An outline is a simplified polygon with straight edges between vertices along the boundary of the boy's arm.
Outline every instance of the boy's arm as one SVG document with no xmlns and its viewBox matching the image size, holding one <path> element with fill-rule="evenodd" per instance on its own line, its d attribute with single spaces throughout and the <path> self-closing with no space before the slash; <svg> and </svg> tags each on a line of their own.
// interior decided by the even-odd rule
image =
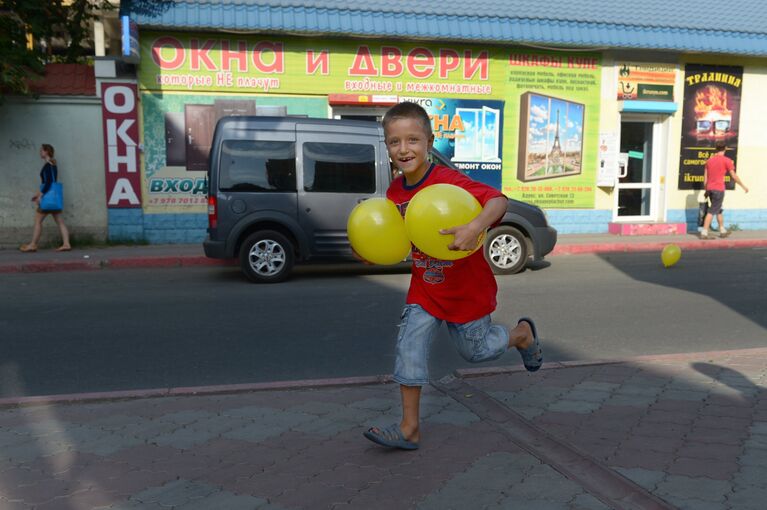
<svg viewBox="0 0 767 510">
<path fill-rule="evenodd" d="M 447 247 L 451 250 L 469 251 L 476 248 L 480 239 L 479 238 L 482 232 L 502 218 L 506 211 L 508 201 L 505 196 L 500 196 L 491 199 L 486 202 L 481 213 L 473 220 L 467 224 L 441 230 L 440 234 L 450 234 L 454 235 L 454 241 Z"/>
<path fill-rule="evenodd" d="M 742 181 L 738 176 L 736 172 L 733 168 L 729 173 L 736 183 L 742 187 L 747 194 L 749 191 L 748 187 L 744 185 Z"/>
</svg>

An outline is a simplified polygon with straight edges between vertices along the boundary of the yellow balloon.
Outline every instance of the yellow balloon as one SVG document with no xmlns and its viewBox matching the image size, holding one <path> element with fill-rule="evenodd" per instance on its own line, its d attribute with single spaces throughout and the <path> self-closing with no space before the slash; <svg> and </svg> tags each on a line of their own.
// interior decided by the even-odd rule
<svg viewBox="0 0 767 510">
<path fill-rule="evenodd" d="M 354 250 L 367 261 L 383 265 L 392 265 L 403 261 L 411 250 L 411 244 L 407 236 L 403 219 L 395 204 L 386 198 L 371 198 L 360 203 L 351 211 L 347 224 L 347 231 L 350 242 Z"/>
<path fill-rule="evenodd" d="M 678 262 L 681 256 L 681 251 L 680 247 L 674 244 L 667 244 L 663 249 L 661 254 L 661 258 L 663 265 L 667 268 L 672 266 Z"/>
<path fill-rule="evenodd" d="M 482 212 L 482 207 L 475 197 L 465 190 L 455 185 L 442 183 L 429 186 L 416 193 L 407 206 L 405 217 L 405 224 L 408 236 L 415 246 L 424 253 L 434 258 L 444 260 L 455 260 L 466 257 L 481 247 L 484 239 L 484 232 L 478 242 L 477 247 L 469 251 L 448 250 L 448 246 L 453 242 L 454 236 L 439 234 L 440 230 L 467 224 Z"/>
</svg>

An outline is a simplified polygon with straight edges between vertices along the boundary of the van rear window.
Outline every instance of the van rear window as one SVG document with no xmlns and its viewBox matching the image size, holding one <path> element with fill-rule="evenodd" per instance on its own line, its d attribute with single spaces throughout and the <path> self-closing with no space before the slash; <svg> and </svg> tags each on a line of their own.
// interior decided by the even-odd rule
<svg viewBox="0 0 767 510">
<path fill-rule="evenodd" d="M 303 146 L 304 178 L 304 189 L 308 192 L 363 193 L 374 193 L 376 188 L 376 165 L 375 146 L 364 144 L 334 143 L 306 142 Z"/>
<path fill-rule="evenodd" d="M 297 191 L 296 180 L 295 143 L 279 141 L 224 140 L 222 144 L 219 169 L 219 189 L 226 191 L 272 191 L 276 192 Z"/>
</svg>

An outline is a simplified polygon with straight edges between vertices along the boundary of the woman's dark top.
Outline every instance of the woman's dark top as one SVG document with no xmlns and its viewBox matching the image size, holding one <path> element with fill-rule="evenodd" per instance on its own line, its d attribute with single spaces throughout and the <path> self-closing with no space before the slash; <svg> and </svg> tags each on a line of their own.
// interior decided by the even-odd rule
<svg viewBox="0 0 767 510">
<path fill-rule="evenodd" d="M 42 181 L 43 186 L 41 189 L 41 193 L 46 193 L 50 188 L 51 184 L 57 180 L 57 166 L 50 163 L 46 163 L 43 167 L 40 173 L 41 183 Z"/>
</svg>

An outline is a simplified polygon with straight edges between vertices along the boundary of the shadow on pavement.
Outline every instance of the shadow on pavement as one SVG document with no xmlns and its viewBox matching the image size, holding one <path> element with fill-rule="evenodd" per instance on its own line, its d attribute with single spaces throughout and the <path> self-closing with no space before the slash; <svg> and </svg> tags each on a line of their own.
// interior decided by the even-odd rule
<svg viewBox="0 0 767 510">
<path fill-rule="evenodd" d="M 600 258 L 636 281 L 667 287 L 699 295 L 716 301 L 745 318 L 759 325 L 763 329 L 767 329 L 767 316 L 764 312 L 764 295 L 767 290 L 767 250 L 746 248 L 729 250 L 690 250 L 682 253 L 680 261 L 667 269 L 662 265 L 659 252 L 620 254 L 599 254 Z M 695 316 L 688 314 L 680 314 L 679 321 L 696 320 Z"/>
</svg>

